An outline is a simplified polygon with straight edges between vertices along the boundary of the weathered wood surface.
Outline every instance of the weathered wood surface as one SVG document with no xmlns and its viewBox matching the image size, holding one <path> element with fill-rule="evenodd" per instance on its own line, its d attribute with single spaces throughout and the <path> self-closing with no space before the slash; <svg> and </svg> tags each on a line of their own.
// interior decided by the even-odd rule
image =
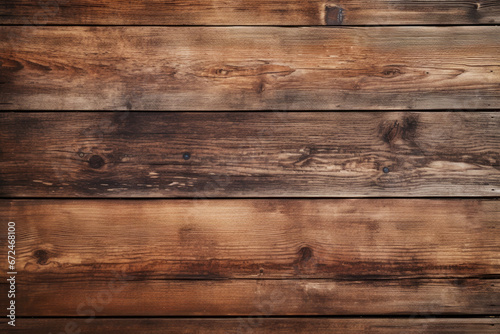
<svg viewBox="0 0 500 334">
<path fill-rule="evenodd" d="M 290 315 L 419 315 L 500 314 L 500 279 L 429 280 L 423 279 L 341 281 L 325 280 L 157 280 L 151 281 L 121 277 L 114 280 L 103 281 L 88 279 L 81 281 L 74 281 L 43 283 L 18 283 L 16 290 L 16 311 L 18 316 L 79 316 L 83 317 L 98 316 L 243 316 L 261 312 L 269 316 Z M 1 295 L 6 295 L 7 284 L 1 284 L 0 289 Z"/>
<path fill-rule="evenodd" d="M 207 200 L 203 201 L 181 200 L 105 200 L 27 200 L 1 201 L 0 216 L 3 221 L 15 221 L 20 232 L 18 239 L 17 264 L 22 270 L 21 281 L 56 282 L 112 279 L 116 272 L 123 271 L 142 280 L 244 278 L 294 278 L 377 279 L 411 277 L 459 278 L 500 276 L 500 202 L 495 200 L 408 200 L 404 199 L 338 200 Z"/>
<path fill-rule="evenodd" d="M 500 26 L 446 27 L 373 27 L 343 28 L 229 27 L 44 27 L 2 26 L 0 30 L 0 69 L 0 108 L 7 110 L 262 110 L 320 110 L 447 109 L 491 109 L 500 107 Z"/>
<path fill-rule="evenodd" d="M 257 318 L 253 317 L 236 319 L 206 319 L 202 318 L 180 319 L 94 319 L 89 322 L 88 318 L 50 319 L 20 319 L 12 333 L 34 334 L 45 333 L 75 332 L 78 328 L 83 333 L 108 334 L 139 333 L 158 334 L 171 333 L 182 334 L 203 333 L 216 334 L 239 333 L 272 334 L 309 333 L 325 334 L 338 333 L 357 334 L 361 333 L 382 334 L 398 334 L 402 333 L 415 334 L 457 334 L 498 333 L 500 322 L 498 318 L 457 319 L 439 318 L 430 317 L 422 319 L 418 318 L 412 319 L 391 318 L 373 319 L 360 318 L 334 319 L 268 318 L 264 316 Z M 0 326 L 5 325 L 5 320 L 0 320 Z"/>
<path fill-rule="evenodd" d="M 30 0 L 3 0 L 0 4 L 0 24 L 28 24 L 43 25 L 47 24 L 122 25 L 295 25 L 404 25 L 451 24 L 494 24 L 500 22 L 500 3 L 495 0 L 442 0 L 438 1 L 404 0 L 340 0 L 336 1 L 320 0 L 263 0 L 241 1 L 207 0 L 182 0 L 172 1 L 150 0 L 135 1 L 113 0 L 60 0 L 39 2 Z"/>
<path fill-rule="evenodd" d="M 277 113 L 48 113 L 0 113 L 0 195 L 6 197 L 195 197 L 282 197 L 324 196 L 339 197 L 403 196 L 498 196 L 500 189 L 500 112 L 439 112 Z"/>
</svg>

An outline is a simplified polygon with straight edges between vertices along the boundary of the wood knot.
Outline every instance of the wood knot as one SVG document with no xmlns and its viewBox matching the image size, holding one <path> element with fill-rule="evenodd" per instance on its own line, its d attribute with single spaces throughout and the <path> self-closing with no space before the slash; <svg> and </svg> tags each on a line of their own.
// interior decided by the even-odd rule
<svg viewBox="0 0 500 334">
<path fill-rule="evenodd" d="M 310 247 L 301 247 L 298 253 L 299 260 L 299 263 L 306 263 L 310 261 L 313 257 L 314 256 L 313 251 Z"/>
<path fill-rule="evenodd" d="M 402 72 L 400 68 L 396 67 L 387 67 L 383 69 L 382 74 L 387 77 L 394 77 L 399 75 L 403 73 Z"/>
<path fill-rule="evenodd" d="M 325 24 L 328 25 L 342 25 L 344 18 L 344 9 L 340 7 L 336 6 L 327 5 L 325 8 Z"/>
<path fill-rule="evenodd" d="M 224 65 L 220 67 L 214 68 L 210 68 L 202 72 L 201 76 L 205 77 L 218 78 L 245 77 L 274 76 L 274 77 L 281 76 L 286 76 L 292 74 L 296 70 L 285 65 L 271 64 L 265 63 L 267 64 L 254 65 L 242 66 L 228 65 Z"/>
<path fill-rule="evenodd" d="M 257 93 L 261 94 L 265 91 L 266 87 L 265 89 L 265 84 L 264 80 L 261 80 L 258 84 L 257 89 Z"/>
<path fill-rule="evenodd" d="M 399 135 L 400 127 L 399 123 L 396 119 L 392 124 L 386 125 L 382 125 L 382 139 L 387 143 L 391 144 L 398 135 Z"/>
<path fill-rule="evenodd" d="M 10 59 L 2 58 L 0 58 L 0 66 L 5 70 L 12 72 L 16 72 L 21 70 L 24 69 L 24 65 L 21 62 Z"/>
<path fill-rule="evenodd" d="M 482 12 L 483 7 L 482 7 L 480 2 L 479 1 L 477 2 L 472 4 L 472 6 L 470 6 L 467 15 L 469 20 L 474 23 L 479 23 L 482 16 L 481 12 Z"/>
<path fill-rule="evenodd" d="M 34 256 L 37 260 L 37 264 L 44 265 L 46 265 L 49 259 L 48 252 L 44 250 L 38 250 L 34 252 Z"/>
<path fill-rule="evenodd" d="M 310 162 L 311 159 L 313 159 L 314 155 L 318 153 L 318 150 L 313 146 L 308 146 L 298 151 L 303 154 L 292 164 L 295 166 L 299 166 L 299 167 L 303 166 L 307 166 Z"/>
<path fill-rule="evenodd" d="M 409 115 L 404 117 L 401 121 L 399 120 L 391 121 L 382 123 L 380 127 L 381 136 L 384 142 L 390 144 L 394 143 L 397 139 L 401 139 L 406 141 L 412 143 L 414 142 L 417 136 L 417 130 L 419 122 L 417 115 Z"/>
<path fill-rule="evenodd" d="M 214 72 L 218 75 L 226 76 L 231 72 L 233 71 L 229 70 L 223 69 L 218 69 Z"/>
<path fill-rule="evenodd" d="M 402 137 L 404 140 L 411 141 L 413 142 L 416 138 L 416 134 L 418 126 L 419 123 L 418 118 L 416 115 L 409 115 L 405 117 L 404 116 L 403 122 L 402 133 Z"/>
<path fill-rule="evenodd" d="M 104 166 L 105 162 L 103 158 L 101 156 L 97 155 L 93 155 L 89 160 L 89 166 L 94 169 L 99 169 Z"/>
<path fill-rule="evenodd" d="M 312 249 L 312 248 L 305 246 L 300 248 L 297 254 L 297 257 L 293 263 L 293 267 L 296 273 L 303 273 L 307 272 L 311 273 L 316 271 L 317 265 L 317 260 Z"/>
</svg>

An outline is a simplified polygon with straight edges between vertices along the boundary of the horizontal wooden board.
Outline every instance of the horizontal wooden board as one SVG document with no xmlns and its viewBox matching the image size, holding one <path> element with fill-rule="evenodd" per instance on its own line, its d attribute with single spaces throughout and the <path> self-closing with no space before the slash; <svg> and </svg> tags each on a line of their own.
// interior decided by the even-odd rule
<svg viewBox="0 0 500 334">
<path fill-rule="evenodd" d="M 79 316 L 83 317 L 102 316 L 246 316 L 260 313 L 270 316 L 293 315 L 415 315 L 500 314 L 500 279 L 431 280 L 421 279 L 343 281 L 319 280 L 161 280 L 151 281 L 131 280 L 121 277 L 114 280 L 102 281 L 89 279 L 80 282 L 18 283 L 16 289 L 16 315 L 21 316 Z M 7 296 L 7 284 L 0 284 L 0 294 Z M 0 302 L 5 305 L 5 298 Z"/>
<path fill-rule="evenodd" d="M 375 319 L 371 318 L 324 319 L 280 318 L 276 319 L 263 316 L 258 318 L 250 317 L 245 317 L 238 319 L 206 319 L 202 318 L 160 319 L 156 318 L 142 319 L 95 319 L 91 321 L 79 318 L 59 319 L 21 319 L 17 321 L 15 330 L 11 333 L 21 332 L 25 334 L 54 333 L 77 333 L 78 328 L 83 333 L 108 334 L 139 333 L 158 334 L 171 333 L 182 334 L 201 333 L 224 334 L 228 333 L 243 334 L 255 333 L 262 334 L 279 334 L 302 333 L 306 334 L 315 333 L 319 334 L 346 333 L 398 334 L 402 333 L 415 334 L 423 334 L 427 333 L 438 334 L 458 334 L 497 333 L 500 326 L 500 318 L 474 318 L 470 319 L 452 318 L 440 318 L 428 317 L 423 319 L 417 318 L 412 319 L 390 318 Z M 0 322 L 0 326 L 4 326 L 6 322 L 3 318 Z"/>
<path fill-rule="evenodd" d="M 392 25 L 396 24 L 409 25 L 436 24 L 492 24 L 500 22 L 500 2 L 493 0 L 448 0 L 432 1 L 410 0 L 340 0 L 336 1 L 322 0 L 260 0 L 246 1 L 200 0 L 165 1 L 157 0 L 128 1 L 120 0 L 61 0 L 38 2 L 27 0 L 3 0 L 0 4 L 0 24 L 32 24 L 39 25 L 52 24 L 147 25 L 320 25 Z"/>
<path fill-rule="evenodd" d="M 48 282 L 107 280 L 114 277 L 115 273 L 123 271 L 142 280 L 240 278 L 302 278 L 371 279 L 411 277 L 489 277 L 500 274 L 500 202 L 495 200 L 408 200 L 402 199 L 368 200 L 209 200 L 205 201 L 175 200 L 166 201 L 136 200 L 121 201 L 117 200 L 30 200 L 2 201 L 0 205 L 1 222 L 15 221 L 18 231 L 17 266 L 23 269 L 19 281 Z"/>
<path fill-rule="evenodd" d="M 500 26 L 448 27 L 372 27 L 344 28 L 230 27 L 47 27 L 4 26 L 0 28 L 0 50 L 0 109 L 8 110 L 288 110 L 473 109 L 491 109 L 500 107 Z"/>
<path fill-rule="evenodd" d="M 0 195 L 12 197 L 187 197 L 194 198 L 221 197 L 275 197 L 328 196 L 332 197 L 399 196 L 498 196 L 500 188 L 500 112 L 435 112 L 279 113 L 135 113 L 131 112 L 101 113 L 0 113 Z"/>
</svg>

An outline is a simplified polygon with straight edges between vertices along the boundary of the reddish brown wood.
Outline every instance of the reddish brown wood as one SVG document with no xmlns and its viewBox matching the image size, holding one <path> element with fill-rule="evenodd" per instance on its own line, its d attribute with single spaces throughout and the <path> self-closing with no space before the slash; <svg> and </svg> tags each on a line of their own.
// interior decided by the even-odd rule
<svg viewBox="0 0 500 334">
<path fill-rule="evenodd" d="M 300 319 L 294 318 L 270 319 L 266 317 L 255 318 L 255 316 L 236 319 L 202 319 L 198 318 L 186 319 L 96 319 L 87 323 L 85 319 L 78 318 L 60 319 L 23 319 L 18 322 L 16 329 L 24 334 L 55 333 L 63 332 L 67 329 L 80 329 L 82 333 L 109 334 L 137 333 L 159 334 L 170 333 L 181 334 L 202 333 L 215 334 L 238 333 L 280 334 L 301 333 L 308 334 L 312 333 L 325 334 L 338 333 L 357 334 L 361 332 L 376 334 L 399 334 L 403 332 L 410 334 L 456 334 L 497 333 L 500 322 L 498 318 L 460 319 L 461 318 L 447 319 L 429 317 L 422 319 L 417 318 L 411 319 L 392 318 L 372 319 L 361 318 L 335 319 Z M 4 326 L 4 320 L 0 320 L 0 326 Z"/>
<path fill-rule="evenodd" d="M 417 315 L 421 315 L 499 314 L 500 280 L 496 279 L 485 280 L 473 279 L 432 280 L 422 279 L 341 281 L 323 280 L 203 280 L 199 281 L 145 280 L 140 277 L 123 281 L 119 279 L 102 281 L 89 277 L 81 282 L 68 278 L 63 282 L 19 284 L 16 298 L 18 316 L 80 316 L 86 318 L 93 316 L 245 316 L 260 312 L 268 316 L 291 315 Z M 6 295 L 6 284 L 1 284 L 0 289 L 1 295 Z"/>
<path fill-rule="evenodd" d="M 0 39 L 0 109 L 11 110 L 221 110 L 384 110 L 447 109 L 500 109 L 500 26 L 450 27 L 367 27 L 345 28 L 221 27 L 45 27 L 2 26 L 0 35 L 8 38 Z"/>
<path fill-rule="evenodd" d="M 277 200 L 264 199 L 260 200 L 210 200 L 204 201 L 170 200 L 105 200 L 59 200 L 3 201 L 0 205 L 0 221 L 16 221 L 18 232 L 17 266 L 23 271 L 18 280 L 25 282 L 77 282 L 89 280 L 109 280 L 122 270 L 142 280 L 244 278 L 270 279 L 301 278 L 377 279 L 412 277 L 417 278 L 444 278 L 493 277 L 500 274 L 500 230 L 498 224 L 500 202 L 480 200 L 400 200 L 396 199 L 376 200 Z"/>
</svg>

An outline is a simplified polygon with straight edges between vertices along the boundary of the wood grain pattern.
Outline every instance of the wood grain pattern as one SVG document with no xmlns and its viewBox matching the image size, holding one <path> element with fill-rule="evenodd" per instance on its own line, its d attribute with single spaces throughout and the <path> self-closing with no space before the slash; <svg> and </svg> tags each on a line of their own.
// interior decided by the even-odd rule
<svg viewBox="0 0 500 334">
<path fill-rule="evenodd" d="M 151 281 L 139 280 L 114 280 L 102 281 L 89 279 L 80 282 L 73 281 L 46 283 L 19 283 L 17 287 L 16 302 L 16 311 L 19 316 L 79 316 L 83 317 L 98 316 L 246 316 L 259 312 L 269 316 L 292 315 L 418 315 L 500 314 L 500 279 L 431 280 L 421 279 L 341 281 L 321 280 L 158 280 Z M 7 284 L 1 284 L 0 290 L 3 296 L 7 294 Z"/>
<path fill-rule="evenodd" d="M 444 24 L 492 24 L 500 22 L 500 3 L 495 0 L 342 0 L 335 1 L 321 0 L 260 0 L 246 1 L 200 0 L 165 1 L 157 0 L 128 1 L 120 0 L 58 0 L 39 3 L 31 0 L 3 0 L 0 4 L 0 24 L 81 24 L 90 25 L 94 24 L 107 25 L 292 25 L 392 25 L 396 24 L 407 25 Z"/>
<path fill-rule="evenodd" d="M 16 221 L 16 329 L 0 319 L 0 331 L 11 333 L 296 333 L 499 333 L 500 319 L 500 31 L 500 1 L 496 0 L 199 0 L 48 0 L 5 0 L 0 3 L 0 110 L 103 110 L 95 113 L 0 113 L 0 230 L 7 221 Z M 235 110 L 325 110 L 338 112 L 223 113 Z M 1 271 L 0 296 L 7 296 L 6 271 Z M 6 249 L 6 233 L 0 233 L 0 249 Z M 0 308 L 6 310 L 8 299 L 0 298 Z"/>
<path fill-rule="evenodd" d="M 115 272 L 124 272 L 142 280 L 244 278 L 297 278 L 376 279 L 411 277 L 461 278 L 466 277 L 493 277 L 500 274 L 500 202 L 495 200 L 408 200 L 402 199 L 368 200 L 210 200 L 202 201 L 180 200 L 153 201 L 147 200 L 119 201 L 79 200 L 28 200 L 4 201 L 0 204 L 1 221 L 16 221 L 21 233 L 18 238 L 17 264 L 23 271 L 18 280 L 38 282 L 57 282 L 113 279 Z"/>
<path fill-rule="evenodd" d="M 288 28 L 284 27 L 44 27 L 2 26 L 0 33 L 7 38 L 0 39 L 0 108 L 7 110 L 275 110 L 308 110 L 461 109 L 491 109 L 500 107 L 500 26 L 444 27 Z"/>
<path fill-rule="evenodd" d="M 63 332 L 67 329 L 80 329 L 82 333 L 109 334 L 137 333 L 160 334 L 168 333 L 185 334 L 198 333 L 221 334 L 231 333 L 286 334 L 310 333 L 325 334 L 338 333 L 357 334 L 361 333 L 384 334 L 398 334 L 402 333 L 415 334 L 458 334 L 497 333 L 500 322 L 499 318 L 458 319 L 436 318 L 430 317 L 423 319 L 406 319 L 394 318 L 372 319 L 355 318 L 341 319 L 297 319 L 284 318 L 278 319 L 262 317 L 263 318 L 219 319 L 202 319 L 198 318 L 186 319 L 95 319 L 88 324 L 85 319 L 78 318 L 68 319 L 23 319 L 17 324 L 16 329 L 24 334 L 55 333 Z M 5 320 L 0 320 L 0 326 L 4 326 Z"/>
<path fill-rule="evenodd" d="M 14 197 L 32 196 L 41 197 L 180 197 L 198 198 L 217 197 L 281 197 L 325 196 L 340 197 L 403 196 L 497 196 L 500 192 L 500 112 L 434 112 L 420 112 L 352 113 L 163 113 L 0 113 L 0 195 Z"/>
</svg>

